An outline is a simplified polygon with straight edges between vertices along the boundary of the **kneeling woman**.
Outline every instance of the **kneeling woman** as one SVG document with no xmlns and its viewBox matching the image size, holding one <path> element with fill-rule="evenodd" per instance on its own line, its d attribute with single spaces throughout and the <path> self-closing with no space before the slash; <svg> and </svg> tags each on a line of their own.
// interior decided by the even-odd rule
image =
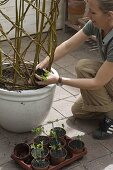
<svg viewBox="0 0 113 170">
<path fill-rule="evenodd" d="M 75 87 L 80 88 L 81 92 L 81 97 L 75 103 L 72 107 L 72 113 L 75 118 L 94 118 L 103 117 L 103 120 L 98 129 L 93 132 L 93 137 L 97 139 L 103 139 L 108 138 L 113 136 L 113 0 L 87 0 L 87 4 L 89 8 L 88 15 L 90 19 L 82 29 L 69 39 L 64 42 L 56 48 L 54 56 L 54 61 L 55 61 L 63 57 L 71 51 L 78 47 L 83 42 L 89 38 L 92 35 L 96 36 L 98 43 L 101 57 L 102 61 L 96 61 L 88 59 L 84 59 L 79 61 L 76 67 L 77 78 L 73 79 L 64 77 L 55 77 L 51 72 L 47 80 L 41 81 L 36 81 L 37 85 L 38 84 L 46 85 L 60 82 L 59 83 L 66 85 Z M 46 68 L 48 64 L 49 58 L 48 55 L 42 62 L 38 64 L 36 68 Z"/>
</svg>

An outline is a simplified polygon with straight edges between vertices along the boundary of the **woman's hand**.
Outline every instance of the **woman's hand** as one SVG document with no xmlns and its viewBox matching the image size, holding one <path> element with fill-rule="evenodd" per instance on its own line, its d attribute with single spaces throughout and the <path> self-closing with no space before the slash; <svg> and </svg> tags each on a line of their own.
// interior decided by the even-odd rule
<svg viewBox="0 0 113 170">
<path fill-rule="evenodd" d="M 47 68 L 49 62 L 49 58 L 48 55 L 45 59 L 38 64 L 37 63 L 36 70 L 39 68 L 43 68 L 41 69 L 46 68 Z"/>
<path fill-rule="evenodd" d="M 49 72 L 48 77 L 46 79 L 42 79 L 44 78 L 36 74 L 35 75 L 35 83 L 38 85 L 43 85 L 56 84 L 58 82 L 59 76 L 54 75 L 54 74 Z"/>
</svg>

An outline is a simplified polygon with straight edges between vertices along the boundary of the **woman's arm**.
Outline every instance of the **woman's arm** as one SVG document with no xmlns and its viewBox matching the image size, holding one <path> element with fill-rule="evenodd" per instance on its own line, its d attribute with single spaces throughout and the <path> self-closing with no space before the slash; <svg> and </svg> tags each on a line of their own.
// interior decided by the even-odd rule
<svg viewBox="0 0 113 170">
<path fill-rule="evenodd" d="M 88 37 L 85 33 L 84 33 L 82 29 L 81 30 L 77 32 L 77 33 L 67 40 L 57 47 L 54 54 L 54 61 L 55 61 L 63 57 L 71 51 L 79 47 L 81 43 L 82 43 L 89 38 Z M 38 64 L 37 68 L 40 67 L 42 68 L 47 67 L 47 66 L 49 62 L 49 57 L 47 56 L 42 62 Z"/>
<path fill-rule="evenodd" d="M 80 78 L 74 79 L 62 77 L 62 84 L 72 86 L 77 88 L 91 90 L 95 90 L 100 88 L 109 82 L 113 77 L 113 62 L 111 62 L 105 61 L 100 68 L 97 73 L 95 77 L 93 78 Z M 56 78 L 51 72 L 47 80 L 38 82 L 36 83 L 40 84 L 45 85 L 57 83 L 59 78 L 58 75 Z M 37 78 L 37 75 L 36 76 Z"/>
<path fill-rule="evenodd" d="M 57 47 L 55 51 L 54 60 L 55 61 L 61 58 L 67 54 L 71 51 L 79 47 L 81 44 L 82 43 L 89 38 L 88 37 L 85 33 L 84 33 L 82 29 L 81 30 L 77 32 L 77 33 L 67 40 Z"/>
<path fill-rule="evenodd" d="M 68 85 L 82 89 L 84 89 L 93 90 L 98 89 L 108 83 L 113 77 L 113 62 L 111 62 L 105 61 L 100 68 L 97 73 L 95 77 L 93 78 L 84 78 L 78 79 L 80 78 L 76 79 L 64 78 L 63 76 L 62 80 L 62 83 L 66 85 Z"/>
</svg>

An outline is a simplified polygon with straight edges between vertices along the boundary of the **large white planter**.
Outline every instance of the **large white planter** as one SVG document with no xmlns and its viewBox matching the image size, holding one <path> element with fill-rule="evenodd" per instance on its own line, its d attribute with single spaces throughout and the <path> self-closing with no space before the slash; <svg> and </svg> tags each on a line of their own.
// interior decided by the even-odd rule
<svg viewBox="0 0 113 170">
<path fill-rule="evenodd" d="M 9 131 L 21 133 L 21 132 L 25 132 L 30 131 L 35 127 L 42 124 L 48 113 L 51 107 L 54 95 L 56 85 L 50 85 L 43 88 L 35 90 L 14 91 L 11 91 L 0 89 L 0 124 L 1 126 Z M 51 70 L 54 72 L 52 73 L 57 74 L 57 72 L 53 69 Z"/>
</svg>

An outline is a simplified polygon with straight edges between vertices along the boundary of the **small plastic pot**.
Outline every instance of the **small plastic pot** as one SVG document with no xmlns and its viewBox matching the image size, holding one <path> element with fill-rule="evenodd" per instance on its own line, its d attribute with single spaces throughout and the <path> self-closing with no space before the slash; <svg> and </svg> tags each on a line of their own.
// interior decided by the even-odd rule
<svg viewBox="0 0 113 170">
<path fill-rule="evenodd" d="M 45 76 L 43 75 L 47 72 L 43 69 L 39 68 L 35 71 L 36 74 L 40 76 Z"/>
<path fill-rule="evenodd" d="M 24 161 L 28 159 L 30 155 L 30 146 L 26 143 L 21 143 L 17 144 L 14 148 L 14 155 L 16 158 Z"/>
<path fill-rule="evenodd" d="M 57 136 L 57 138 L 65 138 L 66 133 L 65 129 L 64 129 L 61 127 L 54 127 L 54 128 L 50 130 L 50 137 L 51 135 L 51 131 L 55 132 Z"/>
<path fill-rule="evenodd" d="M 68 144 L 68 148 L 71 153 L 74 154 L 72 153 L 77 154 L 83 152 L 84 148 L 84 142 L 78 139 L 73 139 L 75 140 L 70 140 Z"/>
<path fill-rule="evenodd" d="M 35 170 L 48 170 L 49 168 L 50 163 L 49 162 L 47 159 L 41 159 L 43 160 L 39 159 L 33 159 L 31 163 L 32 168 Z"/>
<path fill-rule="evenodd" d="M 36 148 L 31 150 L 31 153 L 32 157 L 37 158 L 43 159 L 48 158 L 49 153 L 49 149 L 45 147 L 44 147 L 42 151 L 39 150 L 41 149 Z"/>
<path fill-rule="evenodd" d="M 42 142 L 43 142 L 44 147 L 45 146 L 48 146 L 49 142 L 49 137 L 47 136 L 41 135 L 34 138 L 34 144 L 38 144 Z"/>
<path fill-rule="evenodd" d="M 50 156 L 51 164 L 53 165 L 57 165 L 64 161 L 66 158 L 67 154 L 67 150 L 65 148 L 61 148 L 63 149 L 55 150 L 51 149 L 50 152 Z"/>
<path fill-rule="evenodd" d="M 57 140 L 54 138 L 50 138 L 49 146 L 56 145 L 60 144 L 62 146 L 60 147 L 65 147 L 66 145 L 66 140 L 64 138 L 60 138 Z"/>
</svg>

